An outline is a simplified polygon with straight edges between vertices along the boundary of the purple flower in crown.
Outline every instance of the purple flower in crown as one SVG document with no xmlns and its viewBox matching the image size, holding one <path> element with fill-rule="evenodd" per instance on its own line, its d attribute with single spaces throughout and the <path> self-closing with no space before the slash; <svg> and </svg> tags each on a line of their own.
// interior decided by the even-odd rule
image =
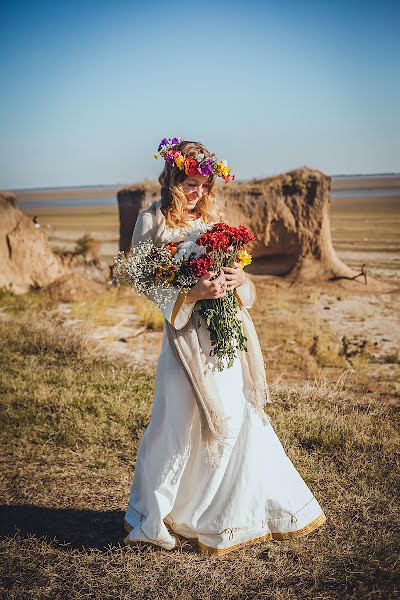
<svg viewBox="0 0 400 600">
<path fill-rule="evenodd" d="M 213 159 L 207 159 L 203 161 L 198 165 L 198 170 L 201 175 L 208 176 L 213 174 L 213 166 L 212 168 Z"/>
<path fill-rule="evenodd" d="M 169 145 L 169 139 L 167 138 L 163 138 L 160 142 L 159 146 L 158 147 L 158 152 L 165 146 Z"/>
<path fill-rule="evenodd" d="M 171 149 L 166 152 L 165 157 L 164 157 L 166 161 L 171 167 L 175 166 L 175 160 L 177 155 L 180 155 L 180 152 L 177 150 Z"/>
<path fill-rule="evenodd" d="M 160 143 L 158 148 L 158 152 L 165 146 L 170 146 L 178 144 L 183 140 L 180 138 L 175 137 L 173 138 L 163 138 Z"/>
</svg>

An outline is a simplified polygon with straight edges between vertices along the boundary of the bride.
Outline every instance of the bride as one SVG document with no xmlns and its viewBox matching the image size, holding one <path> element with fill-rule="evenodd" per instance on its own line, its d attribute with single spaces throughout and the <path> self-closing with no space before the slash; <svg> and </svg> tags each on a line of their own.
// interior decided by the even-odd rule
<svg viewBox="0 0 400 600">
<path fill-rule="evenodd" d="M 188 293 L 174 287 L 173 298 L 160 306 L 164 316 L 163 342 L 155 374 L 155 388 L 151 418 L 138 447 L 135 469 L 124 524 L 128 534 L 124 541 L 128 545 L 147 542 L 170 551 L 177 546 L 177 539 L 193 540 L 201 552 L 223 554 L 248 544 L 274 539 L 283 540 L 305 535 L 324 523 L 326 518 L 318 502 L 286 454 L 262 406 L 269 401 L 268 386 L 260 387 L 258 379 L 265 381 L 265 368 L 254 326 L 247 310 L 254 304 L 256 296 L 255 286 L 237 261 L 232 268 L 223 267 L 219 273 L 208 271 Z M 226 183 L 233 178 L 225 161 L 219 161 L 201 143 L 165 138 L 160 143 L 159 152 L 166 162 L 159 179 L 162 197 L 138 215 L 132 238 L 132 246 L 149 238 L 158 245 L 171 241 L 184 240 L 189 233 L 202 233 L 208 225 L 223 220 L 223 213 L 217 198 L 215 182 L 217 176 L 224 178 Z M 200 299 L 223 298 L 230 289 L 234 291 L 249 340 L 247 352 L 239 352 L 232 366 L 221 371 L 216 369 L 206 325 L 194 307 Z M 228 435 L 218 437 L 218 410 L 229 423 Z M 261 405 L 254 402 L 255 390 L 263 390 Z M 261 361 L 262 374 L 254 368 Z"/>
</svg>

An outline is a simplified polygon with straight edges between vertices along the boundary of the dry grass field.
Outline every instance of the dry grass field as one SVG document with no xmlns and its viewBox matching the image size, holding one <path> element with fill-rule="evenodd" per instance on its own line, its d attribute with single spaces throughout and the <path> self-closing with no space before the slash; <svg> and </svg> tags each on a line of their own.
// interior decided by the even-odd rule
<svg viewBox="0 0 400 600">
<path fill-rule="evenodd" d="M 154 370 L 134 365 L 125 358 L 113 359 L 100 353 L 80 329 L 76 331 L 39 310 L 33 320 L 26 312 L 1 319 L 2 461 L 1 496 L 1 589 L 4 598 L 274 598 L 395 598 L 396 530 L 399 515 L 396 494 L 398 479 L 398 409 L 346 384 L 346 375 L 335 381 L 321 379 L 291 385 L 280 381 L 272 384 L 273 404 L 267 407 L 274 426 L 290 458 L 322 504 L 328 520 L 324 527 L 306 537 L 284 542 L 264 542 L 221 557 L 203 556 L 187 541 L 171 553 L 151 547 L 123 547 L 122 519 L 138 444 L 150 417 Z"/>
<path fill-rule="evenodd" d="M 374 275 L 392 283 L 392 291 L 370 295 L 361 283 L 353 289 L 335 284 L 291 287 L 279 278 L 254 276 L 258 299 L 251 313 L 262 345 L 273 402 L 265 408 L 288 455 L 320 503 L 327 517 L 326 525 L 300 539 L 259 543 L 219 557 L 200 554 L 191 542 L 182 542 L 170 553 L 150 546 L 123 547 L 123 520 L 138 444 L 151 415 L 155 363 L 161 347 L 162 321 L 158 312 L 131 290 L 107 287 L 95 298 L 83 293 L 72 302 L 59 302 L 51 293 L 33 292 L 20 296 L 0 292 L 0 420 L 1 424 L 0 597 L 14 599 L 221 599 L 321 600 L 334 599 L 390 600 L 398 597 L 399 484 L 400 304 L 397 264 L 399 211 L 387 199 L 378 207 L 332 204 L 332 234 L 337 252 L 356 268 L 365 261 Z M 111 257 L 117 237 L 117 214 L 110 209 L 53 209 L 39 218 L 55 227 L 54 245 L 72 242 L 86 232 L 107 240 L 105 256 Z"/>
</svg>

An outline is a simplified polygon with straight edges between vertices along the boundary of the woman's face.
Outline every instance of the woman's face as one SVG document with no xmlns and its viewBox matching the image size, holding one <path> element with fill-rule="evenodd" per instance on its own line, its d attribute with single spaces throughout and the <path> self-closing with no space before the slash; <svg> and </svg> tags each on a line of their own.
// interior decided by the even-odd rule
<svg viewBox="0 0 400 600">
<path fill-rule="evenodd" d="M 187 210 L 191 210 L 194 209 L 197 203 L 208 191 L 209 183 L 208 184 L 209 177 L 202 175 L 189 175 L 180 185 L 186 197 L 187 203 Z"/>
</svg>

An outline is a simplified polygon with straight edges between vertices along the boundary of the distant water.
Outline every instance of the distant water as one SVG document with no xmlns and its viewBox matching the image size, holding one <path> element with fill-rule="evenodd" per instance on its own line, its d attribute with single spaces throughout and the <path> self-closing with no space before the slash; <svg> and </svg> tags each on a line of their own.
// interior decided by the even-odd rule
<svg viewBox="0 0 400 600">
<path fill-rule="evenodd" d="M 18 200 L 18 206 L 23 209 L 25 208 L 29 209 L 34 208 L 73 207 L 96 206 L 117 206 L 117 202 L 116 195 L 112 197 L 92 197 L 94 198 L 83 197 L 56 199 L 51 198 L 30 200 Z"/>
<path fill-rule="evenodd" d="M 79 198 L 61 199 L 53 199 L 49 198 L 45 199 L 19 201 L 18 204 L 21 209 L 64 207 L 112 206 L 117 206 L 117 201 L 115 197 Z M 385 189 L 349 190 L 331 191 L 331 199 L 342 198 L 353 198 L 366 197 L 370 198 L 377 197 L 389 197 L 400 196 L 400 189 Z"/>
<path fill-rule="evenodd" d="M 389 197 L 400 196 L 400 188 L 372 188 L 367 189 L 363 189 L 339 190 L 334 190 L 330 192 L 331 199 L 340 198 L 352 198 L 369 197 L 367 198 L 376 197 Z"/>
</svg>

